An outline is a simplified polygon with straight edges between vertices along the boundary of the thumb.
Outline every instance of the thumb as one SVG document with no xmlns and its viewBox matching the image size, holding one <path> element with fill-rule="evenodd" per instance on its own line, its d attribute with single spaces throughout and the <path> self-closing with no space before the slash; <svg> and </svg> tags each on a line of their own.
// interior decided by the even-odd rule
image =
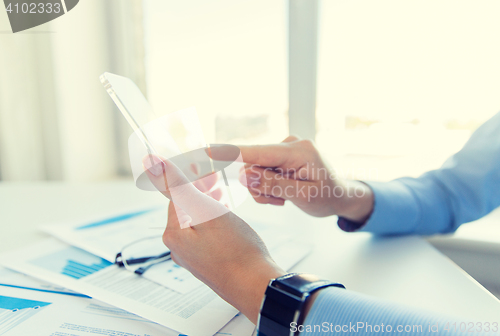
<svg viewBox="0 0 500 336">
<path fill-rule="evenodd" d="M 182 217 L 191 218 L 190 226 L 193 226 L 221 216 L 229 211 L 226 207 L 209 196 L 203 193 L 194 186 L 177 166 L 165 158 L 150 154 L 144 157 L 143 163 L 147 176 L 158 190 L 175 204 L 176 208 L 182 209 Z"/>
</svg>

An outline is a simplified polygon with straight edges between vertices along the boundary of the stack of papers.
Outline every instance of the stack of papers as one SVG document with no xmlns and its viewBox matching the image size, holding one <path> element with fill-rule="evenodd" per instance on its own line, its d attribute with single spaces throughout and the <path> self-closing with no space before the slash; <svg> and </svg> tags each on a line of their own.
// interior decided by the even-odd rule
<svg viewBox="0 0 500 336">
<path fill-rule="evenodd" d="M 175 335 L 206 336 L 217 334 L 232 335 L 252 335 L 255 326 L 189 272 L 170 261 L 156 265 L 141 276 L 114 264 L 116 254 L 125 246 L 139 239 L 162 234 L 167 217 L 166 209 L 162 208 L 138 209 L 124 213 L 116 213 L 98 218 L 89 218 L 82 221 L 44 226 L 43 230 L 54 236 L 29 247 L 3 254 L 0 258 L 0 262 L 3 266 L 38 279 L 43 282 L 0 268 L 0 335 L 26 335 L 30 334 L 58 336 L 75 335 Z M 289 269 L 310 252 L 310 246 L 297 242 L 292 237 L 277 231 L 272 225 L 252 224 L 253 228 L 258 232 L 266 243 L 274 260 L 285 269 Z"/>
</svg>

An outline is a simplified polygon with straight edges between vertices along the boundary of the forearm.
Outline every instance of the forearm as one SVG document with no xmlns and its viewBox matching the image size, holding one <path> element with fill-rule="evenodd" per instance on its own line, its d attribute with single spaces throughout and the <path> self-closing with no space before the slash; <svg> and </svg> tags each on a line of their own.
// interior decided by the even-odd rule
<svg viewBox="0 0 500 336">
<path fill-rule="evenodd" d="M 370 182 L 369 184 L 373 193 L 374 203 L 372 212 L 364 222 L 356 222 L 344 216 L 340 216 L 338 224 L 344 230 L 349 232 L 356 231 L 363 231 L 370 232 L 380 235 L 411 234 L 430 234 L 450 232 L 455 227 L 451 225 L 453 213 L 450 203 L 450 196 L 431 176 L 425 176 L 417 179 L 407 178 L 386 182 Z"/>
<path fill-rule="evenodd" d="M 373 200 L 373 211 L 360 230 L 381 234 L 425 234 L 448 233 L 454 231 L 462 224 L 481 218 L 500 205 L 500 191 L 497 187 L 500 183 L 500 162 L 498 158 L 500 154 L 500 112 L 475 132 L 462 150 L 457 153 L 447 160 L 440 169 L 428 172 L 417 178 L 403 178 L 388 182 L 370 182 Z M 349 213 L 343 214 L 339 212 L 339 216 L 343 217 L 352 221 L 359 221 Z"/>
</svg>

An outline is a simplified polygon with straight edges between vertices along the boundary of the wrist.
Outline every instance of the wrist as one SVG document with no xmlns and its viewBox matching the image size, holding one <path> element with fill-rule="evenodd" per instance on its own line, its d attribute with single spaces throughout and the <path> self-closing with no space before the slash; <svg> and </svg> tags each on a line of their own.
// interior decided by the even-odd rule
<svg viewBox="0 0 500 336">
<path fill-rule="evenodd" d="M 342 180 L 339 184 L 342 188 L 343 192 L 341 197 L 333 199 L 333 208 L 337 216 L 345 218 L 355 222 L 363 223 L 369 218 L 373 210 L 374 204 L 374 197 L 372 189 L 366 184 L 360 181 L 350 180 Z"/>
<path fill-rule="evenodd" d="M 246 267 L 233 273 L 234 277 L 233 289 L 225 295 L 220 295 L 226 300 L 246 316 L 252 322 L 256 325 L 260 311 L 260 309 L 269 281 L 282 276 L 288 273 L 279 267 L 270 259 L 258 263 L 251 267 Z"/>
</svg>

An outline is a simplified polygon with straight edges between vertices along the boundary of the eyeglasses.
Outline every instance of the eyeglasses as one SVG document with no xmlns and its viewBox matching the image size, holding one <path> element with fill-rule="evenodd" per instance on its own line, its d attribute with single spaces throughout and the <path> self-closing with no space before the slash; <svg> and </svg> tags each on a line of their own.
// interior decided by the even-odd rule
<svg viewBox="0 0 500 336">
<path fill-rule="evenodd" d="M 127 245 L 115 256 L 115 264 L 120 267 L 124 267 L 138 275 L 142 275 L 153 266 L 171 259 L 171 252 L 163 243 L 161 235 L 158 235 L 141 239 Z"/>
</svg>

